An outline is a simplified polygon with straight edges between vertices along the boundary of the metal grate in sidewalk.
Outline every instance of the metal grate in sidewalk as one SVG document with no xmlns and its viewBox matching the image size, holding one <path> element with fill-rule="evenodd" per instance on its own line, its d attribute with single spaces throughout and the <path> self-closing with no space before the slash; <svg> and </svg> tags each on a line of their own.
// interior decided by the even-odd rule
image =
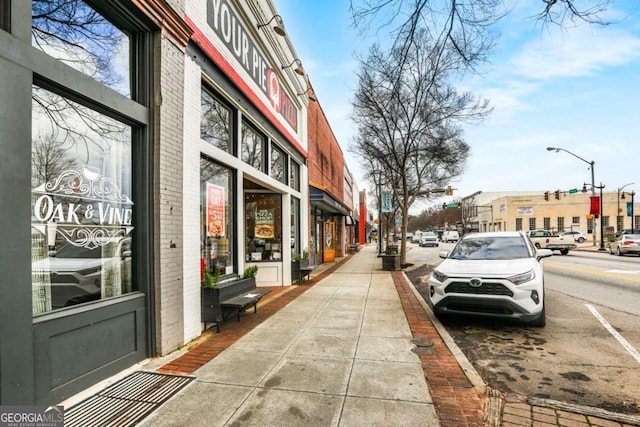
<svg viewBox="0 0 640 427">
<path fill-rule="evenodd" d="M 153 372 L 138 371 L 133 373 L 100 392 L 65 411 L 65 427 L 116 426 L 120 427 L 133 426 L 191 382 L 194 377 L 161 374 Z"/>
</svg>

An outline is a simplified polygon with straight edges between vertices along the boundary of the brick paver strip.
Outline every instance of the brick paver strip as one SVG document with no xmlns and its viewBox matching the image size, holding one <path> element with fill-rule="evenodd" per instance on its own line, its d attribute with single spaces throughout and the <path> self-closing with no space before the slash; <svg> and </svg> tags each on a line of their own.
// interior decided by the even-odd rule
<svg viewBox="0 0 640 427">
<path fill-rule="evenodd" d="M 451 352 L 441 338 L 416 297 L 405 275 L 400 271 L 393 271 L 392 276 L 403 306 L 413 337 L 428 338 L 433 341 L 434 354 L 425 354 L 419 356 L 438 416 L 443 427 L 483 426 L 483 400 L 478 394 Z"/>
</svg>

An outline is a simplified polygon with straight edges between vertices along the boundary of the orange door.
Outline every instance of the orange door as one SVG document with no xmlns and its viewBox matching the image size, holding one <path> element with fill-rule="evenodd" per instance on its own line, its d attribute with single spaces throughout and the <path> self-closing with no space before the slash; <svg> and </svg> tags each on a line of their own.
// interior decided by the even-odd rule
<svg viewBox="0 0 640 427">
<path fill-rule="evenodd" d="M 324 247 L 323 256 L 323 262 L 331 262 L 335 261 L 336 240 L 335 236 L 336 230 L 336 223 L 331 221 L 324 222 L 324 236 L 323 243 Z"/>
</svg>

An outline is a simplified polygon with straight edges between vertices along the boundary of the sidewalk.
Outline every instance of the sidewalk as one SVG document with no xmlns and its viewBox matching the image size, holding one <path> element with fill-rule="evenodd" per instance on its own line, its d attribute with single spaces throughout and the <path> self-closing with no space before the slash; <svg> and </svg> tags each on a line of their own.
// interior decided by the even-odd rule
<svg viewBox="0 0 640 427">
<path fill-rule="evenodd" d="M 219 334 L 210 334 L 185 354 L 157 368 L 158 372 L 195 375 L 196 379 L 141 423 L 146 426 L 175 425 L 259 425 L 296 426 L 300 425 L 337 426 L 371 425 L 436 426 L 482 426 L 482 391 L 474 388 L 432 325 L 402 272 L 383 272 L 373 246 L 367 247 L 325 271 L 315 271 L 308 284 L 293 287 L 266 301 L 255 314 L 247 313 L 240 322 L 226 322 Z"/>
<path fill-rule="evenodd" d="M 518 396 L 506 396 L 486 386 L 403 273 L 383 271 L 374 246 L 365 246 L 357 253 L 333 263 L 321 265 L 303 285 L 277 288 L 259 304 L 257 313 L 247 312 L 238 323 L 233 319 L 224 323 L 220 333 L 208 329 L 199 339 L 172 355 L 146 363 L 140 370 L 196 377 L 193 381 L 142 421 L 143 426 L 191 425 L 356 426 L 438 426 L 453 427 L 476 426 L 638 426 L 636 417 L 620 416 L 592 408 L 569 407 L 558 402 L 528 400 Z"/>
</svg>

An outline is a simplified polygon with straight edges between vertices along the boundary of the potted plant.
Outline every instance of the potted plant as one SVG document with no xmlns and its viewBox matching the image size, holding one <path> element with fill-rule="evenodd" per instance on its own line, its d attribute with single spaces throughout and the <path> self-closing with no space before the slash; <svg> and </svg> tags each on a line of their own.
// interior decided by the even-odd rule
<svg viewBox="0 0 640 427">
<path fill-rule="evenodd" d="M 221 302 L 224 301 L 245 291 L 249 291 L 256 288 L 256 277 L 258 269 L 258 265 L 253 265 L 245 268 L 242 276 L 237 276 L 221 280 L 220 273 L 220 269 L 216 266 L 212 275 L 205 269 L 202 282 L 201 293 L 202 309 L 201 321 L 204 323 L 213 323 L 222 321 L 222 313 Z"/>
<path fill-rule="evenodd" d="M 400 258 L 401 258 L 397 251 L 393 250 L 386 254 L 382 254 L 382 269 L 386 271 L 390 271 L 401 270 Z"/>
<path fill-rule="evenodd" d="M 305 268 L 308 267 L 308 262 L 309 254 L 306 249 L 301 253 L 296 253 L 292 261 L 291 272 L 291 277 L 292 281 L 300 281 L 300 274 L 301 268 Z"/>
</svg>

